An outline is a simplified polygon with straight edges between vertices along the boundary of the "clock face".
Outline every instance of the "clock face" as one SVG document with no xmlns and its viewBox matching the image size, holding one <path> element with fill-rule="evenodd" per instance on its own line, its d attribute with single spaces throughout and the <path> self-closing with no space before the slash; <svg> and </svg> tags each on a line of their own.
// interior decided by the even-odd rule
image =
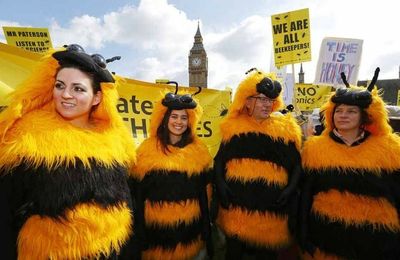
<svg viewBox="0 0 400 260">
<path fill-rule="evenodd" d="M 193 57 L 192 64 L 192 65 L 196 67 L 201 65 L 201 59 L 197 57 L 195 57 L 194 59 Z"/>
</svg>

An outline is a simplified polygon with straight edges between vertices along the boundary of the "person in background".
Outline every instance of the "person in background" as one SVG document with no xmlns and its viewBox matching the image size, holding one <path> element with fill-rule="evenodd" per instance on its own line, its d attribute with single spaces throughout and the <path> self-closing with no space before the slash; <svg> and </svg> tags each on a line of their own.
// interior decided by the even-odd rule
<svg viewBox="0 0 400 260">
<path fill-rule="evenodd" d="M 337 89 L 322 108 L 325 114 L 325 129 L 320 136 L 311 137 L 305 143 L 302 153 L 303 166 L 306 176 L 302 190 L 300 232 L 300 243 L 306 254 L 306 258 L 321 259 L 400 259 L 400 220 L 399 216 L 400 204 L 400 138 L 394 134 L 388 123 L 388 117 L 385 105 L 374 85 L 377 79 L 379 71 L 378 67 L 368 88 L 349 86 L 343 73 L 342 78 L 347 88 Z"/>
<path fill-rule="evenodd" d="M 88 55 L 79 45 L 71 44 L 60 50 L 54 50 L 44 56 L 31 75 L 12 93 L 10 105 L 0 115 L 0 206 L 2 210 L 0 222 L 1 238 L 0 253 L 2 259 L 100 259 L 117 258 L 121 248 L 132 232 L 132 204 L 127 180 L 128 168 L 135 162 L 135 151 L 133 140 L 116 110 L 117 96 L 116 83 L 112 74 L 106 69 L 106 60 L 98 54 Z"/>
<path fill-rule="evenodd" d="M 291 114 L 276 113 L 283 105 L 280 82 L 276 81 L 274 75 L 251 69 L 246 77 L 239 85 L 232 104 L 225 119 L 221 124 L 222 141 L 214 162 L 216 188 L 220 205 L 217 221 L 218 225 L 226 235 L 226 259 L 242 259 L 247 254 L 252 254 L 257 259 L 276 259 L 280 250 L 289 247 L 292 241 L 291 231 L 295 226 L 295 216 L 297 209 L 297 188 L 301 173 L 300 149 L 301 145 L 301 131 Z"/>
<path fill-rule="evenodd" d="M 207 148 L 195 133 L 195 129 L 202 112 L 200 105 L 189 94 L 181 95 L 177 94 L 178 86 L 177 82 L 170 82 L 176 84 L 176 93 L 167 93 L 163 99 L 156 103 L 151 118 L 150 137 L 142 142 L 137 151 L 137 163 L 132 170 L 132 189 L 137 205 L 137 215 L 135 215 L 135 225 L 136 229 L 135 238 L 140 244 L 140 255 L 142 259 L 191 259 L 197 256 L 206 244 L 210 258 L 212 254 L 212 250 L 208 198 L 207 185 L 210 181 L 212 159 Z"/>
</svg>

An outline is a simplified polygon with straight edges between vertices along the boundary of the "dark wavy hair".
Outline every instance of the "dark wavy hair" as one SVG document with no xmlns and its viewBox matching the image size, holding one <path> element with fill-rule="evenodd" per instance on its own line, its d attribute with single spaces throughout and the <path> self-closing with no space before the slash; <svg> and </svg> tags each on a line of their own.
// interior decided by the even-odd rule
<svg viewBox="0 0 400 260">
<path fill-rule="evenodd" d="M 192 132 L 190 127 L 188 126 L 184 133 L 183 132 L 181 140 L 174 144 L 171 144 L 171 141 L 169 135 L 170 133 L 168 127 L 168 123 L 170 116 L 172 112 L 172 109 L 168 109 L 164 115 L 164 116 L 160 125 L 158 126 L 157 131 L 157 137 L 158 141 L 161 145 L 161 148 L 164 153 L 170 152 L 169 148 L 168 150 L 168 145 L 171 145 L 182 148 L 189 144 L 193 142 Z"/>
<path fill-rule="evenodd" d="M 92 79 L 92 86 L 94 94 L 95 94 L 99 91 L 101 91 L 100 78 L 94 73 L 89 71 L 83 67 L 76 64 L 64 62 L 57 70 L 56 72 L 56 76 L 60 70 L 64 68 L 72 68 L 77 69 L 86 74 Z"/>
</svg>

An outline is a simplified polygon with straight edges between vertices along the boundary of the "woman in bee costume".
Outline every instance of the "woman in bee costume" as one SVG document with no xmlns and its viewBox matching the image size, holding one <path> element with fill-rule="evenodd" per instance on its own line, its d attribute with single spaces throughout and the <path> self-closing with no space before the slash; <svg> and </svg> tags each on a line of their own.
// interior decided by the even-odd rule
<svg viewBox="0 0 400 260">
<path fill-rule="evenodd" d="M 133 179 L 136 203 L 138 213 L 135 217 L 135 235 L 141 245 L 142 259 L 190 259 L 196 256 L 206 243 L 211 255 L 210 236 L 210 228 L 206 187 L 209 179 L 209 175 L 212 159 L 207 148 L 195 134 L 196 126 L 201 115 L 201 108 L 189 94 L 181 95 L 177 94 L 178 87 L 176 82 L 171 82 L 177 85 L 175 94 L 169 93 L 160 101 L 156 103 L 151 118 L 150 137 L 141 144 L 137 151 L 138 162 L 133 169 Z"/>
<path fill-rule="evenodd" d="M 323 107 L 326 127 L 321 136 L 310 138 L 305 144 L 302 154 L 303 165 L 306 175 L 302 201 L 301 245 L 309 253 L 308 258 L 312 256 L 316 259 L 400 259 L 400 224 L 399 220 L 400 198 L 400 138 L 393 133 L 388 123 L 388 117 L 384 103 L 374 85 L 380 72 L 378 67 L 368 88 L 349 86 L 343 73 L 342 78 L 347 88 L 337 90 Z"/>
<path fill-rule="evenodd" d="M 116 83 L 112 75 L 106 68 L 106 61 L 98 54 L 92 55 L 86 54 L 80 45 L 70 45 L 63 49 L 46 54 L 31 76 L 20 85 L 11 96 L 10 106 L 0 113 L 0 201 L 2 210 L 0 226 L 1 248 L 2 259 L 101 259 L 117 257 L 123 244 L 127 241 L 132 232 L 131 199 L 127 179 L 127 170 L 134 161 L 135 152 L 132 139 L 116 110 L 117 94 Z"/>
<path fill-rule="evenodd" d="M 221 124 L 222 142 L 215 160 L 216 186 L 221 205 L 218 216 L 218 224 L 225 234 L 227 241 L 227 248 L 226 259 L 242 259 L 243 255 L 249 253 L 255 254 L 257 259 L 275 259 L 279 250 L 288 247 L 291 242 L 289 223 L 293 223 L 296 206 L 296 189 L 300 177 L 301 167 L 299 151 L 301 144 L 301 130 L 290 113 L 283 115 L 277 111 L 282 107 L 281 86 L 273 74 L 269 74 L 253 69 L 248 72 L 248 76 L 240 83 L 227 116 Z"/>
</svg>

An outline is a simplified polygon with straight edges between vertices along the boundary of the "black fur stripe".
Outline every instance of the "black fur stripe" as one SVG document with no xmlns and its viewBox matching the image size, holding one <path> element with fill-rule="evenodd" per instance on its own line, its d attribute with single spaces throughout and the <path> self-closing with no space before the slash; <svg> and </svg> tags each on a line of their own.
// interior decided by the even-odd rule
<svg viewBox="0 0 400 260">
<path fill-rule="evenodd" d="M 46 166 L 42 165 L 36 169 L 32 169 L 28 163 L 23 163 L 13 171 L 15 186 L 18 186 L 19 196 L 30 199 L 25 204 L 16 206 L 18 209 L 17 215 L 21 212 L 25 215 L 39 214 L 43 216 L 58 217 L 62 217 L 66 209 L 70 209 L 80 203 L 95 203 L 100 205 L 105 208 L 111 205 L 115 205 L 121 202 L 126 202 L 130 205 L 131 199 L 127 182 L 127 171 L 124 166 L 118 165 L 111 168 L 107 168 L 99 163 L 94 159 L 90 159 L 91 169 L 85 168 L 82 162 L 76 158 L 76 164 L 63 164 L 50 171 Z"/>
<path fill-rule="evenodd" d="M 388 176 L 388 179 L 392 193 L 395 198 L 395 202 L 398 213 L 400 214 L 400 174 L 400 169 Z"/>
<path fill-rule="evenodd" d="M 314 215 L 310 216 L 309 229 L 309 235 L 311 243 L 328 253 L 340 256 L 349 259 L 400 259 L 400 237 L 399 233 L 392 233 L 384 229 L 379 230 L 373 229 L 372 225 L 364 225 L 360 227 L 350 226 L 345 226 L 344 224 L 336 222 L 328 222 L 322 218 Z"/>
<path fill-rule="evenodd" d="M 198 220 L 189 224 L 181 223 L 179 225 L 171 227 L 162 227 L 151 225 L 153 226 L 146 226 L 145 231 L 145 235 L 147 244 L 150 248 L 160 246 L 166 249 L 171 249 L 176 247 L 178 243 L 187 244 L 191 243 L 198 238 L 201 233 L 201 222 Z"/>
<path fill-rule="evenodd" d="M 164 202 L 162 201 L 175 202 L 190 199 L 198 199 L 200 195 L 200 189 L 206 185 L 207 178 L 207 174 L 193 175 L 190 177 L 185 173 L 180 172 L 176 171 L 152 171 L 147 173 L 140 184 L 143 198 L 150 201 L 155 202 Z"/>
<path fill-rule="evenodd" d="M 256 211 L 256 210 L 264 212 L 267 211 L 273 212 L 279 214 L 287 214 L 289 210 L 287 206 L 285 207 L 279 207 L 276 203 L 276 201 L 279 197 L 283 189 L 276 185 L 270 186 L 265 183 L 261 181 L 257 180 L 250 182 L 243 183 L 239 181 L 227 180 L 227 184 L 232 192 L 232 196 L 230 196 L 230 204 L 238 207 L 252 211 Z"/>
<path fill-rule="evenodd" d="M 234 135 L 229 141 L 221 145 L 220 151 L 224 151 L 217 156 L 222 156 L 221 159 L 225 162 L 233 159 L 248 158 L 272 162 L 283 167 L 290 172 L 293 166 L 300 163 L 300 155 L 293 141 L 288 144 L 285 144 L 282 139 L 274 140 L 268 135 L 252 133 Z"/>
<path fill-rule="evenodd" d="M 330 169 L 325 170 L 307 170 L 307 176 L 312 178 L 313 184 L 313 189 L 314 193 L 327 191 L 331 189 L 335 189 L 341 191 L 348 191 L 355 194 L 365 195 L 373 197 L 386 197 L 390 202 L 394 203 L 393 193 L 391 189 L 391 183 L 393 178 L 392 173 L 386 172 L 382 172 L 381 177 L 365 170 L 357 169 L 358 170 Z"/>
</svg>

